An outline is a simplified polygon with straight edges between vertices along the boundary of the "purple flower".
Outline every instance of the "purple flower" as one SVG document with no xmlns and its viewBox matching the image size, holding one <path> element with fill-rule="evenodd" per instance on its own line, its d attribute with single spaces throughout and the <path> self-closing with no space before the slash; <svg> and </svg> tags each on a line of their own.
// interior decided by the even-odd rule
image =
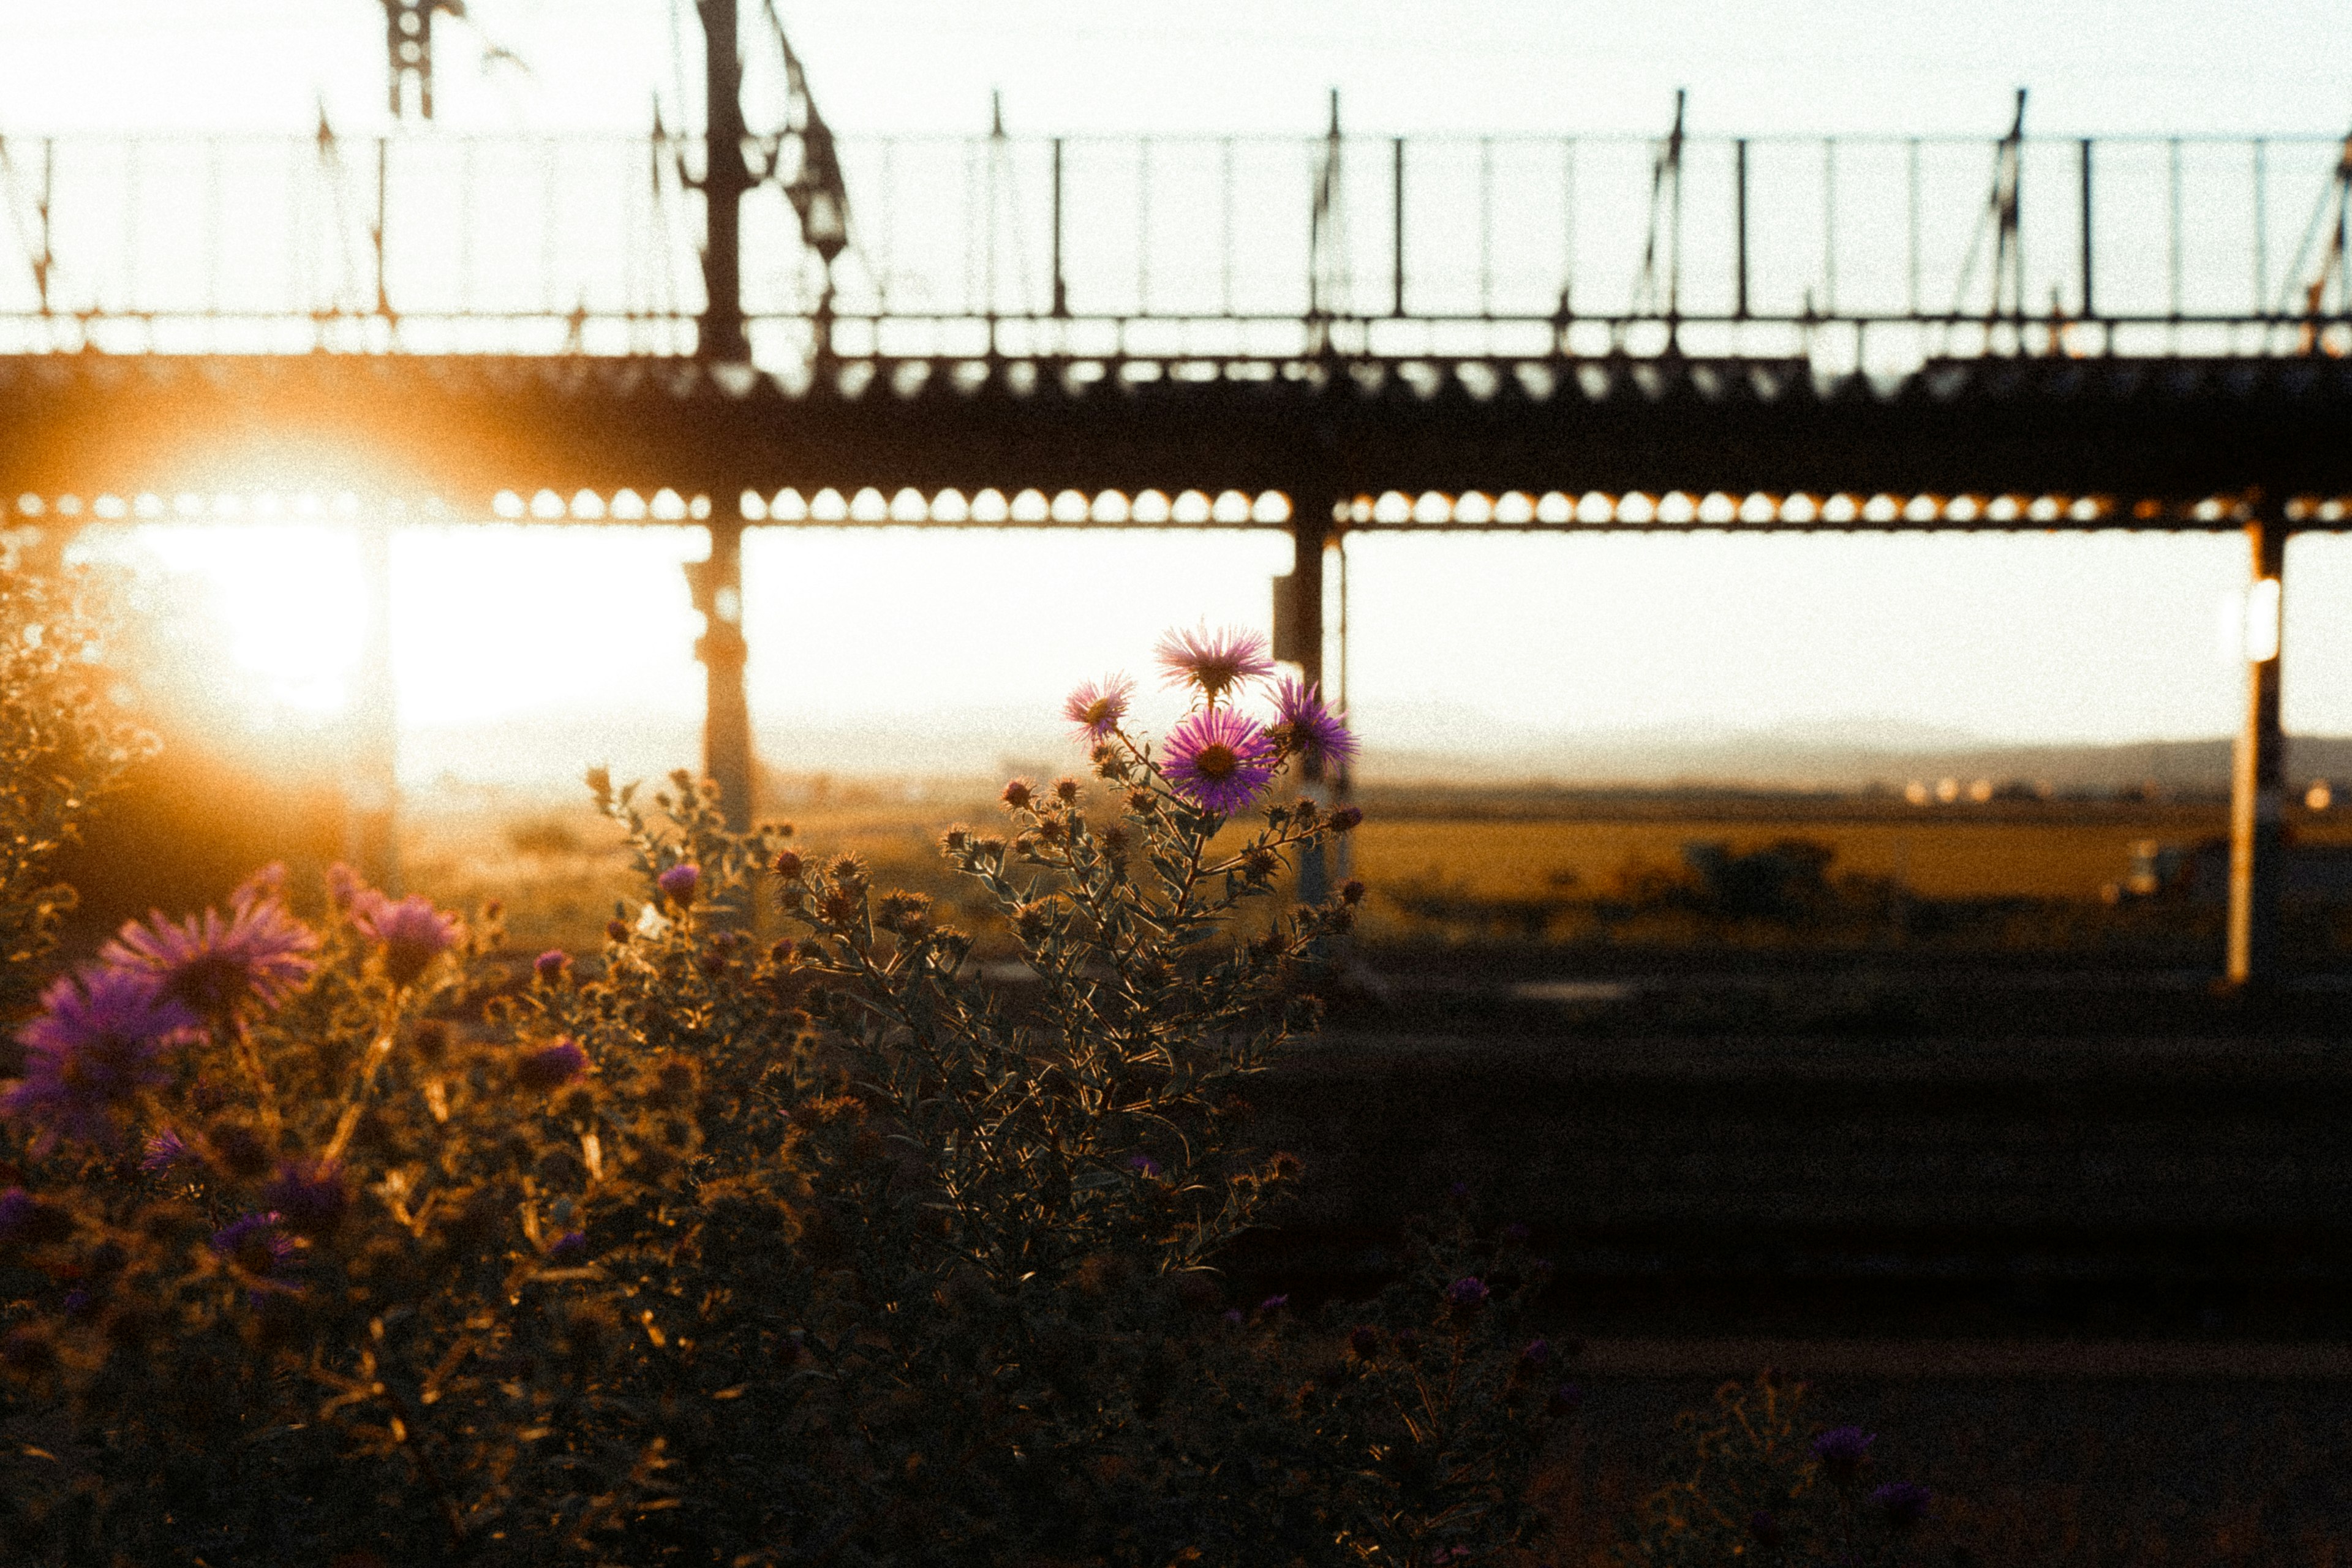
<svg viewBox="0 0 2352 1568">
<path fill-rule="evenodd" d="M 338 1165 L 331 1163 L 298 1160 L 280 1163 L 262 1195 L 289 1232 L 316 1238 L 330 1236 L 340 1226 L 349 1209 L 350 1194 Z"/>
<path fill-rule="evenodd" d="M 273 1009 L 299 990 L 314 973 L 319 937 L 271 899 L 252 896 L 248 885 L 226 919 L 215 909 L 175 924 L 156 912 L 146 924 L 130 921 L 102 951 L 101 957 L 115 968 L 146 971 L 155 977 L 161 994 L 182 1005 L 210 1024 L 224 1025 L 256 1009 Z"/>
<path fill-rule="evenodd" d="M 166 1128 L 148 1137 L 144 1143 L 140 1166 L 142 1171 L 150 1174 L 161 1174 L 180 1164 L 197 1163 L 197 1157 L 176 1131 Z"/>
<path fill-rule="evenodd" d="M 1320 696 L 1319 684 L 1308 684 L 1294 677 L 1284 677 L 1275 692 L 1276 720 L 1270 730 L 1284 751 L 1314 764 L 1348 761 L 1356 755 L 1360 743 L 1341 721 L 1330 712 Z"/>
<path fill-rule="evenodd" d="M 1074 726 L 1077 739 L 1097 744 L 1107 740 L 1118 728 L 1127 713 L 1135 682 L 1122 674 L 1080 684 L 1065 700 L 1063 716 Z"/>
<path fill-rule="evenodd" d="M 457 942 L 460 927 L 455 916 L 441 913 L 421 894 L 395 901 L 372 891 L 365 891 L 354 902 L 354 921 L 362 931 L 383 945 L 386 975 L 396 988 L 407 986 L 419 978 L 433 961 Z"/>
<path fill-rule="evenodd" d="M 1166 740 L 1164 771 L 1172 790 L 1208 814 L 1229 816 L 1247 808 L 1271 780 L 1278 759 L 1274 746 L 1261 727 L 1229 709 L 1212 709 L 1190 714 L 1177 724 Z"/>
<path fill-rule="evenodd" d="M 288 869 L 282 861 L 269 863 L 258 868 L 231 892 L 229 900 L 232 909 L 240 910 L 251 905 L 266 902 L 283 903 Z"/>
<path fill-rule="evenodd" d="M 1550 1354 L 1550 1347 L 1547 1339 L 1538 1338 L 1523 1348 L 1519 1359 L 1522 1365 L 1531 1368 L 1539 1367 L 1547 1363 Z"/>
<path fill-rule="evenodd" d="M 550 950 L 541 953 L 534 962 L 534 971 L 538 978 L 543 984 L 553 986 L 561 984 L 568 975 L 572 962 L 569 954 L 560 950 Z"/>
<path fill-rule="evenodd" d="M 1200 690 L 1213 706 L 1223 693 L 1243 683 L 1262 679 L 1275 672 L 1264 635 L 1228 628 L 1212 632 L 1203 626 L 1191 630 L 1171 630 L 1160 638 L 1154 652 L 1164 671 L 1167 685 L 1191 686 Z"/>
<path fill-rule="evenodd" d="M 1238 1328 L 1244 1322 L 1244 1314 L 1237 1308 L 1226 1310 L 1221 1316 L 1221 1321 L 1227 1328 Z"/>
<path fill-rule="evenodd" d="M 1474 1314 L 1482 1310 L 1488 1300 L 1490 1290 L 1484 1281 L 1475 1277 L 1465 1277 L 1455 1281 L 1444 1292 L 1446 1304 L 1454 1312 L 1465 1315 Z"/>
<path fill-rule="evenodd" d="M 211 1249 L 235 1270 L 257 1285 L 283 1282 L 283 1276 L 290 1271 L 297 1253 L 296 1245 L 281 1227 L 278 1215 L 266 1211 L 247 1214 L 215 1234 L 210 1240 Z M 264 1291 L 256 1288 L 250 1299 L 257 1303 Z"/>
<path fill-rule="evenodd" d="M 681 909 L 691 906 L 700 876 L 698 865 L 688 862 L 671 866 L 659 874 L 656 884 L 662 895 Z"/>
<path fill-rule="evenodd" d="M 331 906 L 338 914 L 351 914 L 361 903 L 363 896 L 371 891 L 355 871 L 341 861 L 329 866 L 324 875 L 326 889 Z"/>
<path fill-rule="evenodd" d="M 1130 1156 L 1127 1163 L 1129 1170 L 1147 1179 L 1158 1179 L 1161 1173 L 1161 1166 L 1148 1154 L 1139 1152 Z"/>
<path fill-rule="evenodd" d="M 1812 1440 L 1811 1448 L 1827 1472 L 1837 1481 L 1851 1481 L 1868 1461 L 1870 1447 L 1875 1442 L 1875 1434 L 1865 1434 L 1858 1426 L 1846 1426 L 1822 1432 Z"/>
<path fill-rule="evenodd" d="M 1933 1500 L 1933 1492 L 1926 1487 L 1910 1481 L 1895 1481 L 1879 1487 L 1871 1493 L 1871 1500 L 1880 1510 L 1889 1526 L 1897 1531 L 1907 1531 L 1926 1517 Z"/>
<path fill-rule="evenodd" d="M 548 1256 L 551 1261 L 567 1265 L 575 1264 L 584 1260 L 588 1252 L 588 1240 L 583 1231 L 572 1230 L 561 1235 L 548 1247 Z"/>
<path fill-rule="evenodd" d="M 517 1084 L 530 1089 L 546 1090 L 560 1087 L 585 1071 L 589 1064 L 585 1052 L 569 1037 L 561 1037 L 549 1045 L 524 1051 L 516 1058 L 514 1070 Z"/>
<path fill-rule="evenodd" d="M 1289 1303 L 1289 1298 L 1286 1293 L 1269 1296 L 1261 1302 L 1258 1309 L 1261 1314 L 1270 1315 L 1286 1309 Z"/>
<path fill-rule="evenodd" d="M 0 1093 L 0 1111 L 34 1125 L 36 1146 L 45 1151 L 62 1136 L 109 1148 L 118 1145 L 141 1096 L 171 1078 L 163 1055 L 196 1032 L 196 1017 L 181 1001 L 161 995 L 154 973 L 139 969 L 101 968 L 57 980 L 42 994 L 43 1011 L 18 1037 L 26 1049 L 26 1076 Z"/>
</svg>

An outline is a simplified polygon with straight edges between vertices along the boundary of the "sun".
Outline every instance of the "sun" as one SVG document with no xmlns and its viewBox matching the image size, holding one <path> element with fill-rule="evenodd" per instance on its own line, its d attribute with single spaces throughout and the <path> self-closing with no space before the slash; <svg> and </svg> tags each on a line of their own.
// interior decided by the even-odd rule
<svg viewBox="0 0 2352 1568">
<path fill-rule="evenodd" d="M 197 584 L 225 640 L 227 668 L 182 673 L 199 677 L 203 687 L 264 723 L 281 719 L 319 721 L 342 714 L 349 703 L 364 634 L 365 607 L 356 533 L 348 528 L 312 524 L 204 526 L 161 524 L 133 530 L 132 549 L 166 571 Z"/>
</svg>

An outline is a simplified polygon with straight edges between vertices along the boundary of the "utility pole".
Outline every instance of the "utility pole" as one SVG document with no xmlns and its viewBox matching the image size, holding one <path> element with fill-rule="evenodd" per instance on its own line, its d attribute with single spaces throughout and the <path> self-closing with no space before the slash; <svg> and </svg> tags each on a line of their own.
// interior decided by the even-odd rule
<svg viewBox="0 0 2352 1568">
<path fill-rule="evenodd" d="M 700 324 L 697 357 L 706 363 L 745 363 L 751 358 L 742 313 L 740 275 L 740 224 L 742 199 L 754 184 L 742 149 L 745 132 L 741 105 L 742 71 L 738 24 L 738 0 L 696 0 L 706 37 L 705 67 L 707 115 L 705 174 L 698 184 L 707 202 L 706 237 L 701 258 L 708 302 Z"/>
</svg>

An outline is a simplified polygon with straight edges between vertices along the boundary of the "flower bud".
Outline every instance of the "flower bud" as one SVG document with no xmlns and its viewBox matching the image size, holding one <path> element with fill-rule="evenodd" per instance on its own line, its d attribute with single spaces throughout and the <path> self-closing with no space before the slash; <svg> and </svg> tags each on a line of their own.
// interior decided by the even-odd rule
<svg viewBox="0 0 2352 1568">
<path fill-rule="evenodd" d="M 1366 890 L 1364 883 L 1359 879 L 1351 879 L 1341 885 L 1339 895 L 1345 905 L 1353 906 L 1360 903 L 1365 895 Z"/>
<path fill-rule="evenodd" d="M 1328 826 L 1334 832 L 1346 833 L 1360 825 L 1362 819 L 1362 812 L 1352 805 L 1339 808 L 1331 814 Z"/>
<path fill-rule="evenodd" d="M 663 871 L 656 879 L 657 886 L 664 898 L 680 909 L 688 908 L 693 903 L 698 883 L 700 872 L 698 865 L 688 862 L 675 865 Z"/>
<path fill-rule="evenodd" d="M 1079 797 L 1081 787 L 1077 780 L 1067 775 L 1056 780 L 1053 787 L 1055 797 L 1065 805 L 1074 804 Z"/>
<path fill-rule="evenodd" d="M 545 1090 L 559 1087 L 585 1072 L 589 1062 L 583 1050 L 568 1037 L 561 1037 L 551 1044 L 522 1052 L 515 1059 L 514 1073 L 517 1085 L 528 1089 Z"/>
<path fill-rule="evenodd" d="M 771 868 L 776 876 L 786 881 L 798 881 L 803 875 L 804 868 L 803 858 L 796 851 L 788 848 L 779 852 L 772 863 Z"/>
<path fill-rule="evenodd" d="M 1007 808 L 1017 810 L 1029 807 L 1034 802 L 1034 784 L 1026 778 L 1016 777 L 1007 783 L 1002 793 L 1001 800 Z"/>
<path fill-rule="evenodd" d="M 552 987 L 562 984 L 568 977 L 572 961 L 569 954 L 561 950 L 551 949 L 541 953 L 534 962 L 535 975 L 542 985 Z"/>
</svg>

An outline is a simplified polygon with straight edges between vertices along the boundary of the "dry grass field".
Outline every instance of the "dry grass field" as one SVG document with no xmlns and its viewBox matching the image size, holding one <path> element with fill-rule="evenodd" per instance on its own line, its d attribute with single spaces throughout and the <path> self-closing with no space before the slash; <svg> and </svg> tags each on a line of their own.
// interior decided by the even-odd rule
<svg viewBox="0 0 2352 1568">
<path fill-rule="evenodd" d="M 1795 837 L 1831 850 L 1827 877 L 1893 886 L 1919 900 L 2033 899 L 2088 907 L 2128 871 L 2137 842 L 2189 845 L 2227 831 L 2226 808 L 2218 804 L 2032 800 L 1919 806 L 1894 797 L 1507 792 L 1415 792 L 1392 787 L 1368 794 L 1345 869 L 1370 887 L 1370 935 L 1409 936 L 1420 929 L 1397 900 L 1423 890 L 1474 900 L 1587 900 L 1615 896 L 1647 874 L 1684 876 L 1685 845 L 1717 840 L 1741 853 Z M 458 905 L 502 900 L 515 943 L 593 948 L 615 898 L 631 892 L 619 832 L 587 805 L 493 793 L 444 791 L 415 798 L 404 819 L 404 874 L 408 886 Z M 837 784 L 820 804 L 804 797 L 772 814 L 793 821 L 802 843 L 815 853 L 856 852 L 882 884 L 919 888 L 952 903 L 961 899 L 934 850 L 939 830 L 952 821 L 995 822 L 994 785 L 979 780 L 915 786 L 898 780 Z M 2291 826 L 2303 842 L 2352 842 L 2352 812 L 2297 813 Z"/>
</svg>

